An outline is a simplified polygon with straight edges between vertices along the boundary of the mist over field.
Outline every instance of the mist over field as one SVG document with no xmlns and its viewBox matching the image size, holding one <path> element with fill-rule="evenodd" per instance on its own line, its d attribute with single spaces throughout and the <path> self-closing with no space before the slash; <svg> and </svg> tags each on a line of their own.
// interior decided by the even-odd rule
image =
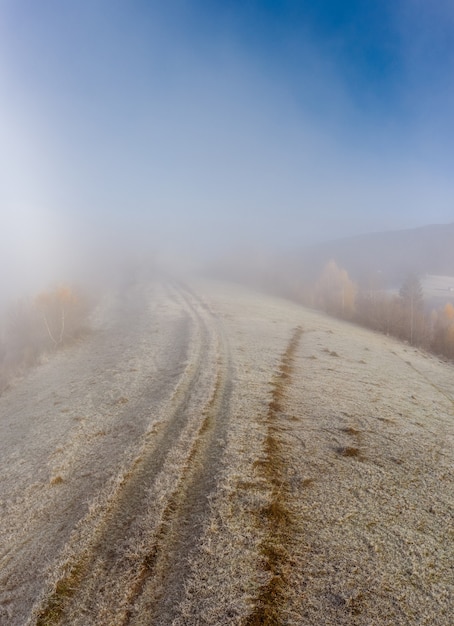
<svg viewBox="0 0 454 626">
<path fill-rule="evenodd" d="M 262 252 L 297 250 L 314 243 L 362 233 L 409 228 L 452 221 L 453 181 L 453 45 L 454 15 L 450 2 L 438 2 L 433 6 L 421 1 L 326 3 L 321 8 L 308 1 L 260 3 L 191 2 L 163 3 L 80 2 L 70 3 L 1 0 L 0 9 L 0 226 L 1 298 L 16 296 L 102 270 L 117 274 L 119 265 L 155 259 L 188 266 L 247 249 Z"/>
<path fill-rule="evenodd" d="M 454 8 L 451 0 L 281 0 L 173 0 L 169 2 L 134 0 L 0 0 L 0 626 L 163 626 L 218 625 L 395 626 L 452 624 L 454 401 Z"/>
</svg>

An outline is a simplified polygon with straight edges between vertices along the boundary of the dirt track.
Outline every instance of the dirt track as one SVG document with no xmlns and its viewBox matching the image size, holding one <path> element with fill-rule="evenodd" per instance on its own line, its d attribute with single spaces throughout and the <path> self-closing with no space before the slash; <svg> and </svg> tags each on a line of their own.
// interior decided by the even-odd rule
<svg viewBox="0 0 454 626">
<path fill-rule="evenodd" d="M 449 624 L 453 598 L 453 367 L 392 340 L 329 319 L 286 302 L 251 293 L 237 287 L 197 282 L 188 285 L 157 281 L 108 296 L 95 314 L 92 334 L 86 341 L 51 358 L 0 398 L 0 621 L 1 625 L 54 624 L 123 626 L 161 624 Z"/>
</svg>

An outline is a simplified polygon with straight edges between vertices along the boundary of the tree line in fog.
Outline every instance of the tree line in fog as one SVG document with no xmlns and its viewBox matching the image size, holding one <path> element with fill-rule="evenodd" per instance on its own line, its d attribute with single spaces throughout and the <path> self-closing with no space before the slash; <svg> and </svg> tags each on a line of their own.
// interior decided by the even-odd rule
<svg viewBox="0 0 454 626">
<path fill-rule="evenodd" d="M 349 276 L 346 270 L 339 267 L 335 261 L 329 261 L 313 286 L 305 286 L 295 292 L 297 299 L 306 304 L 325 311 L 334 316 L 346 319 L 377 331 L 394 336 L 414 346 L 418 346 L 454 360 L 454 305 L 448 302 L 441 308 L 428 311 L 424 300 L 420 277 L 414 273 L 408 274 L 397 293 L 391 293 L 387 290 L 381 289 L 372 279 L 368 287 L 359 287 Z"/>
</svg>

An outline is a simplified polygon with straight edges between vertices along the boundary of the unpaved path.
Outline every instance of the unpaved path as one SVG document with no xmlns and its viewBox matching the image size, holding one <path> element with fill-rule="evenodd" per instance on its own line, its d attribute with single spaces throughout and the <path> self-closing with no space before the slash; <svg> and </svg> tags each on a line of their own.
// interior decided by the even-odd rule
<svg viewBox="0 0 454 626">
<path fill-rule="evenodd" d="M 83 343 L 53 357 L 0 398 L 0 623 L 7 625 L 42 624 L 99 625 L 206 624 L 450 624 L 453 587 L 453 423 L 454 367 L 402 344 L 275 299 L 230 286 L 206 282 L 150 281 L 107 296 L 95 315 L 92 335 Z"/>
<path fill-rule="evenodd" d="M 0 496 L 2 508 L 1 539 L 1 592 L 2 624 L 24 624 L 32 606 L 61 559 L 63 546 L 71 555 L 89 544 L 95 527 L 100 537 L 96 539 L 99 551 L 115 550 L 116 538 L 125 539 L 125 530 L 138 515 L 150 475 L 157 475 L 188 420 L 188 397 L 193 395 L 195 404 L 211 393 L 210 380 L 205 380 L 204 367 L 216 358 L 216 338 L 187 294 L 173 285 L 156 284 L 129 287 L 123 294 L 111 294 L 97 312 L 95 333 L 88 341 L 72 350 L 57 355 L 0 399 L 2 435 L 0 439 L 2 467 Z M 68 541 L 79 520 L 83 521 L 73 541 Z"/>
</svg>

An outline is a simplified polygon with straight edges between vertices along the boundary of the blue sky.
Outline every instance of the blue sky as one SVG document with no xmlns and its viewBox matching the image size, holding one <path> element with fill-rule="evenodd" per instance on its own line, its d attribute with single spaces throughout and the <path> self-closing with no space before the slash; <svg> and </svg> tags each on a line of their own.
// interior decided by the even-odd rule
<svg viewBox="0 0 454 626">
<path fill-rule="evenodd" d="M 105 245 L 214 251 L 236 245 L 298 247 L 306 243 L 358 233 L 449 222 L 454 220 L 454 6 L 450 0 L 411 0 L 253 1 L 179 0 L 164 2 L 125 0 L 0 0 L 0 255 L 19 272 L 42 275 L 73 262 L 86 248 Z"/>
</svg>

